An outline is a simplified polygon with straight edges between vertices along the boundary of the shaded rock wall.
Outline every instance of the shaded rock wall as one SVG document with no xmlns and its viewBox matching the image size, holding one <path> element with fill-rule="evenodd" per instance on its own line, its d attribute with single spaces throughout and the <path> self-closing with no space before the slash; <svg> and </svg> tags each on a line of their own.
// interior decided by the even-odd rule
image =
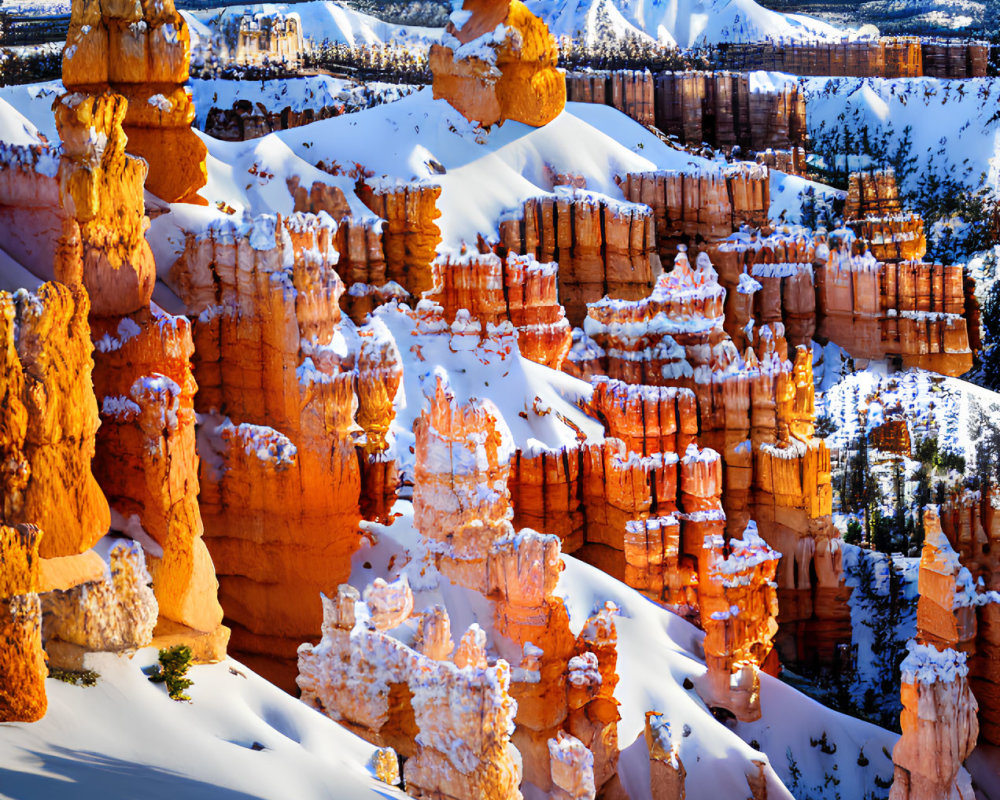
<svg viewBox="0 0 1000 800">
<path fill-rule="evenodd" d="M 661 72 L 617 70 L 567 73 L 567 98 L 572 101 L 597 103 L 613 106 L 641 124 L 655 128 L 689 146 L 697 147 L 706 143 L 714 147 L 730 148 L 735 146 L 761 152 L 769 148 L 785 149 L 802 144 L 806 136 L 806 118 L 805 99 L 794 82 L 789 81 L 777 91 L 750 91 L 749 74 L 724 72 Z"/>
<path fill-rule="evenodd" d="M 636 203 L 614 203 L 578 190 L 559 192 L 553 197 L 533 198 L 526 201 L 520 214 L 500 222 L 500 251 L 534 256 L 541 263 L 558 262 L 559 296 L 571 324 L 579 326 L 586 315 L 586 305 L 607 295 L 636 301 L 649 292 L 661 268 L 655 252 L 653 218 L 649 210 Z"/>
<path fill-rule="evenodd" d="M 983 77 L 987 74 L 988 44 L 942 40 L 924 40 L 908 37 L 882 37 L 874 40 L 806 43 L 780 41 L 755 44 L 726 44 L 719 47 L 718 58 L 728 69 L 777 71 L 800 75 L 897 78 L 922 76 L 958 78 Z"/>
<path fill-rule="evenodd" d="M 471 254 L 467 256 L 438 258 L 433 264 L 435 288 L 423 296 L 442 306 L 445 320 L 452 325 L 463 308 L 467 310 L 485 336 L 489 327 L 508 321 L 518 330 L 518 350 L 524 357 L 559 370 L 571 344 L 571 329 L 557 295 L 558 265 L 553 263 L 538 263 L 533 255 L 519 256 L 511 251 L 504 260 L 493 254 Z"/>
</svg>

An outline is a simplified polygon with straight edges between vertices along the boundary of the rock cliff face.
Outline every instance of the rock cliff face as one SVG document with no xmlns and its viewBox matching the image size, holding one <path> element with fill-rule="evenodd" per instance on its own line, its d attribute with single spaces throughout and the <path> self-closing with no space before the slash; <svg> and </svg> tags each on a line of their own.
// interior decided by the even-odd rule
<svg viewBox="0 0 1000 800">
<path fill-rule="evenodd" d="M 705 645 L 707 672 L 699 686 L 699 692 L 709 706 L 725 708 L 742 721 L 760 718 L 759 679 L 758 670 L 771 654 L 771 641 L 777 631 L 778 598 L 774 578 L 781 554 L 773 550 L 757 533 L 755 524 L 751 523 L 741 539 L 731 539 L 727 549 L 720 534 L 708 534 L 703 542 L 704 551 L 699 558 L 699 600 L 702 626 L 706 632 Z"/>
<path fill-rule="evenodd" d="M 592 409 L 606 424 L 611 435 L 621 437 L 635 453 L 651 454 L 658 447 L 670 448 L 673 431 L 687 430 L 700 446 L 720 453 L 726 483 L 721 495 L 721 521 L 729 537 L 738 538 L 753 518 L 765 542 L 785 556 L 777 572 L 781 612 L 777 643 L 784 659 L 795 663 L 807 658 L 832 663 L 837 643 L 850 640 L 849 590 L 843 586 L 837 533 L 832 525 L 829 450 L 812 435 L 814 409 L 810 351 L 799 347 L 792 365 L 782 322 L 759 327 L 742 357 L 724 330 L 724 290 L 705 252 L 700 253 L 693 270 L 682 250 L 673 271 L 662 276 L 650 297 L 638 302 L 604 300 L 590 305 L 585 330 L 589 346 L 573 346 L 566 371 L 594 376 L 606 373 L 617 380 L 596 383 Z M 672 605 L 684 604 L 682 588 L 690 578 L 676 578 Z M 692 393 L 681 414 L 681 395 L 669 395 L 659 386 Z M 660 556 L 635 555 L 636 564 L 659 563 Z M 660 520 L 663 531 L 676 531 L 674 524 Z M 636 528 L 637 545 L 649 534 Z M 674 562 L 669 569 L 689 570 L 682 562 Z"/>
<path fill-rule="evenodd" d="M 914 37 L 881 37 L 869 40 L 844 39 L 836 42 L 776 42 L 726 45 L 721 55 L 721 61 L 728 69 L 777 71 L 798 75 L 811 75 L 896 78 L 925 75 L 937 77 L 980 77 L 986 74 L 987 51 L 984 44 L 942 40 L 921 40 Z"/>
<path fill-rule="evenodd" d="M 137 525 L 160 549 L 147 557 L 160 612 L 157 637 L 182 637 L 200 660 L 218 660 L 224 656 L 228 632 L 221 626 L 222 611 L 217 598 L 218 587 L 213 562 L 202 538 L 203 526 L 199 504 L 199 460 L 196 451 L 194 396 L 197 389 L 190 364 L 194 348 L 188 318 L 170 316 L 155 308 L 120 317 L 92 317 L 91 326 L 96 346 L 94 387 L 101 404 L 101 427 L 98 432 L 95 475 L 116 513 L 117 526 L 130 535 Z"/>
<path fill-rule="evenodd" d="M 150 171 L 145 188 L 166 202 L 205 202 L 196 196 L 207 180 L 205 161 L 207 149 L 191 129 L 195 112 L 190 92 L 184 85 L 188 79 L 190 52 L 190 36 L 184 18 L 175 10 L 173 0 L 158 0 L 154 2 L 122 2 L 118 0 L 74 0 L 66 46 L 63 52 L 63 84 L 70 93 L 98 94 L 109 89 L 122 97 L 124 131 L 128 138 L 128 152 L 146 159 Z"/>
<path fill-rule="evenodd" d="M 541 126 L 551 121 L 563 110 L 566 100 L 565 74 L 557 68 L 558 51 L 555 40 L 544 23 L 530 12 L 520 0 L 466 0 L 461 9 L 448 25 L 442 43 L 430 46 L 429 65 L 434 77 L 433 84 L 434 98 L 445 98 L 469 120 L 488 126 L 510 119 L 530 125 Z"/>
<path fill-rule="evenodd" d="M 940 521 L 946 538 L 972 579 L 982 579 L 987 590 L 994 592 L 1000 589 L 997 542 L 1000 532 L 1000 518 L 995 509 L 997 500 L 994 492 L 988 489 L 981 492 L 966 491 L 950 497 L 940 510 Z M 976 619 L 974 643 L 967 641 L 971 622 L 968 607 L 960 611 L 962 622 L 955 621 L 955 630 L 962 629 L 962 646 L 969 654 L 969 683 L 979 703 L 979 727 L 981 739 L 995 745 L 1000 743 L 1000 671 L 996 667 L 1000 646 L 1000 603 L 990 602 L 975 606 Z M 935 606 L 924 600 L 922 594 L 920 602 L 925 604 L 925 618 L 932 617 Z M 936 560 L 945 562 L 947 575 L 955 573 L 954 566 L 947 557 Z M 951 629 L 951 625 L 945 625 L 946 631 Z"/>
<path fill-rule="evenodd" d="M 110 573 L 91 547 L 109 531 L 109 506 L 91 471 L 99 418 L 91 377 L 93 368 L 88 296 L 82 288 L 48 282 L 34 296 L 24 290 L 0 296 L 5 408 L 0 444 L 3 460 L 0 560 L 7 566 L 0 578 L 0 616 L 6 643 L 4 678 L 0 691 L 0 713 L 6 719 L 32 720 L 45 711 L 43 638 L 50 665 L 79 668 L 86 651 L 131 649 L 150 643 L 158 609 L 139 545 L 112 550 Z M 16 691 L 6 681 L 17 680 Z"/>
<path fill-rule="evenodd" d="M 38 277 L 49 280 L 54 278 L 54 265 L 67 214 L 61 205 L 59 175 L 60 153 L 58 147 L 52 144 L 21 146 L 0 143 L 0 234 L 5 252 Z"/>
<path fill-rule="evenodd" d="M 681 172 L 663 171 L 627 174 L 619 181 L 626 200 L 647 205 L 652 209 L 658 250 L 662 264 L 671 263 L 682 245 L 704 249 L 718 243 L 745 225 L 757 227 L 765 225 L 770 204 L 770 180 L 767 168 L 760 165 L 742 165 L 714 171 Z M 711 257 L 715 250 L 708 250 Z"/>
<path fill-rule="evenodd" d="M 748 73 L 685 71 L 652 73 L 648 71 L 616 70 L 568 73 L 566 77 L 567 93 L 569 101 L 598 103 L 613 106 L 641 124 L 655 128 L 689 146 L 699 147 L 706 143 L 719 148 L 743 147 L 754 152 L 771 148 L 788 149 L 802 144 L 806 134 L 806 100 L 793 81 L 766 91 L 751 91 Z"/>
<path fill-rule="evenodd" d="M 652 800 L 684 800 L 685 796 L 684 784 L 686 773 L 678 753 L 678 747 L 672 738 L 670 724 L 660 712 L 647 712 L 644 734 L 650 761 L 650 788 Z"/>
<path fill-rule="evenodd" d="M 727 290 L 726 330 L 736 339 L 752 313 L 758 323 L 782 322 L 792 345 L 807 344 L 815 336 L 834 341 L 858 358 L 900 357 L 905 366 L 915 366 L 944 374 L 959 375 L 971 368 L 972 358 L 970 327 L 978 318 L 978 306 L 966 297 L 964 267 L 911 261 L 879 261 L 863 240 L 846 230 L 814 234 L 804 229 L 786 227 L 769 233 L 742 231 L 719 244 L 715 257 L 721 281 Z M 752 303 L 744 302 L 741 293 L 753 297 Z"/>
<path fill-rule="evenodd" d="M 437 247 L 441 241 L 440 231 L 434 221 L 441 216 L 436 204 L 441 191 L 439 186 L 425 184 L 385 183 L 373 186 L 362 182 L 358 188 L 358 196 L 373 212 L 385 221 L 382 226 L 382 246 L 385 262 L 385 278 L 400 285 L 416 299 L 433 287 L 432 267 Z M 370 278 L 363 283 L 375 283 Z"/>
<path fill-rule="evenodd" d="M 661 269 L 656 253 L 652 215 L 648 209 L 637 203 L 614 203 L 581 190 L 558 190 L 554 197 L 533 198 L 526 201 L 521 211 L 500 222 L 500 251 L 533 256 L 540 263 L 558 262 L 559 296 L 571 324 L 580 326 L 587 312 L 587 304 L 608 296 L 636 301 L 647 295 Z"/>
<path fill-rule="evenodd" d="M 851 174 L 849 181 L 848 199 L 845 205 L 844 216 L 848 226 L 865 242 L 875 258 L 881 261 L 920 261 L 926 252 L 926 241 L 921 218 L 913 214 L 904 214 L 893 171 L 889 170 L 884 172 Z"/>
<path fill-rule="evenodd" d="M 91 299 L 91 313 L 100 316 L 130 313 L 149 305 L 155 280 L 153 256 L 145 237 L 148 221 L 144 214 L 143 190 L 146 173 L 145 162 L 126 154 L 126 139 L 122 126 L 128 104 L 124 97 L 106 91 L 99 94 L 72 93 L 57 99 L 53 106 L 62 144 L 62 154 L 59 175 L 62 204 L 69 217 L 64 226 L 55 265 L 55 278 L 69 285 L 83 284 Z"/>
<path fill-rule="evenodd" d="M 334 220 L 325 214 L 267 217 L 189 237 L 184 252 L 172 268 L 170 281 L 193 317 L 194 371 L 199 387 L 195 409 L 209 416 L 201 440 L 201 507 L 207 543 L 219 573 L 221 602 L 232 631 L 232 650 L 281 686 L 293 686 L 295 649 L 302 641 L 313 640 L 321 622 L 320 591 L 330 595 L 350 575 L 350 556 L 359 543 L 361 476 L 355 444 L 358 374 L 339 333 L 341 282 L 335 270 Z M 385 400 L 371 394 L 372 365 L 365 356 L 366 423 L 375 443 L 385 423 Z M 396 372 L 387 363 L 387 378 Z"/>
<path fill-rule="evenodd" d="M 143 550 L 137 542 L 117 544 L 110 552 L 108 572 L 100 578 L 75 585 L 68 590 L 56 589 L 40 594 L 46 652 L 50 665 L 79 670 L 84 668 L 83 656 L 90 651 L 120 652 L 132 651 L 152 642 L 158 613 L 157 601 L 150 587 L 151 577 L 145 566 Z"/>
<path fill-rule="evenodd" d="M 517 705 L 510 694 L 511 669 L 502 658 L 488 666 L 481 644 L 476 658 L 470 660 L 468 647 L 454 656 L 448 614 L 440 607 L 423 614 L 412 614 L 413 598 L 405 578 L 397 584 L 378 583 L 366 589 L 364 601 L 353 587 L 342 585 L 333 599 L 323 598 L 323 638 L 317 646 L 303 645 L 299 651 L 299 682 L 303 700 L 368 739 L 408 757 L 402 772 L 409 793 L 415 796 L 440 796 L 463 800 L 475 798 L 520 799 L 521 763 L 510 737 Z M 388 629 L 407 623 L 420 631 L 420 643 L 411 648 L 388 633 Z M 476 639 L 476 629 L 470 628 L 463 642 Z"/>
<path fill-rule="evenodd" d="M 508 321 L 517 329 L 519 350 L 522 356 L 559 370 L 571 346 L 571 328 L 557 296 L 558 264 L 540 263 L 532 255 L 520 256 L 510 252 L 504 260 L 492 253 L 440 258 L 433 263 L 435 289 L 425 294 L 426 298 L 442 306 L 445 320 L 453 325 L 464 308 L 469 312 L 470 324 L 478 323 L 483 334 L 487 334 L 488 329 Z"/>
<path fill-rule="evenodd" d="M 14 294 L 0 293 L 2 347 L 4 354 L 4 390 L 10 412 L 5 421 L 3 519 L 9 524 L 36 524 L 44 533 L 39 546 L 42 558 L 76 555 L 90 549 L 108 530 L 110 518 L 107 502 L 91 472 L 95 434 L 100 423 L 91 380 L 93 363 L 87 314 L 89 305 L 85 293 L 59 284 L 45 283 L 35 296 L 23 290 Z"/>
</svg>

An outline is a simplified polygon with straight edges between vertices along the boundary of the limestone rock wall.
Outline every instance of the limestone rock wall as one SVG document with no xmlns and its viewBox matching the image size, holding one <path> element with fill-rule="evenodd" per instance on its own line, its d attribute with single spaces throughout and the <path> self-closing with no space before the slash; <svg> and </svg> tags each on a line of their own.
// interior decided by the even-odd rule
<svg viewBox="0 0 1000 800">
<path fill-rule="evenodd" d="M 333 342 L 338 333 L 342 284 L 335 270 L 334 222 L 327 214 L 266 217 L 189 237 L 184 252 L 172 269 L 170 281 L 193 317 L 194 371 L 199 387 L 195 409 L 211 416 L 199 444 L 202 512 L 206 541 L 219 573 L 220 600 L 232 632 L 231 648 L 254 667 L 287 688 L 294 678 L 295 648 L 318 632 L 322 611 L 314 599 L 320 591 L 330 593 L 350 574 L 350 556 L 359 544 L 360 464 L 354 441 L 358 403 L 356 363 L 342 360 Z M 365 394 L 369 430 L 376 434 L 385 401 Z M 364 368 L 369 381 L 373 372 L 370 364 Z"/>
<path fill-rule="evenodd" d="M 60 152 L 57 146 L 50 144 L 25 147 L 0 142 L 0 247 L 16 261 L 43 279 L 54 279 L 54 267 L 67 213 L 61 206 L 59 175 Z"/>
<path fill-rule="evenodd" d="M 431 45 L 429 65 L 434 77 L 433 84 L 434 98 L 445 98 L 469 120 L 488 126 L 510 119 L 537 127 L 548 123 L 563 110 L 566 100 L 565 74 L 557 68 L 558 51 L 555 40 L 544 23 L 530 12 L 520 0 L 466 0 L 461 10 L 469 13 L 461 26 L 450 20 L 440 44 Z"/>
<path fill-rule="evenodd" d="M 959 265 L 928 264 L 921 261 L 880 262 L 865 242 L 846 230 L 815 234 L 800 228 L 784 228 L 768 232 L 743 230 L 713 248 L 720 281 L 726 288 L 726 331 L 736 340 L 752 316 L 757 324 L 781 322 L 792 345 L 807 344 L 815 337 L 836 342 L 857 358 L 900 357 L 905 366 L 916 366 L 949 375 L 963 375 L 972 365 L 971 329 L 978 321 L 978 305 L 967 296 L 965 269 Z M 892 199 L 872 201 L 872 205 L 893 203 Z"/>
<path fill-rule="evenodd" d="M 145 239 L 148 221 L 144 214 L 143 190 L 147 167 L 143 161 L 126 154 L 126 137 L 122 128 L 128 103 L 123 96 L 106 91 L 99 94 L 72 93 L 59 98 L 52 104 L 62 144 L 62 156 L 59 168 L 61 202 L 70 219 L 65 223 L 55 266 L 55 278 L 71 286 L 82 282 L 90 296 L 92 313 L 99 316 L 129 313 L 149 305 L 155 281 L 155 267 L 151 250 Z"/>
<path fill-rule="evenodd" d="M 67 590 L 55 589 L 40 595 L 43 618 L 43 635 L 50 664 L 68 669 L 84 669 L 83 655 L 90 651 L 122 652 L 135 650 L 152 642 L 159 609 L 151 585 L 152 579 L 146 567 L 142 548 L 136 541 L 115 545 L 110 552 L 108 569 L 104 577 L 75 585 Z"/>
<path fill-rule="evenodd" d="M 839 547 L 831 519 L 832 494 L 829 450 L 813 436 L 814 405 L 810 350 L 799 346 L 791 363 L 783 323 L 777 321 L 752 330 L 743 357 L 724 331 L 724 291 L 705 251 L 699 254 L 694 270 L 682 250 L 672 272 L 663 275 L 651 296 L 639 302 L 607 301 L 591 304 L 584 335 L 591 344 L 572 349 L 566 370 L 589 375 L 596 388 L 591 404 L 612 435 L 623 437 L 634 452 L 648 454 L 658 446 L 670 447 L 669 432 L 686 428 L 699 446 L 719 452 L 726 482 L 721 495 L 720 520 L 729 537 L 737 539 L 753 518 L 763 539 L 784 557 L 777 572 L 781 629 L 775 641 L 787 661 L 833 663 L 837 643 L 850 640 L 849 590 L 843 585 Z M 641 548 L 651 535 L 665 553 L 676 524 L 662 519 L 651 529 L 636 527 L 632 546 Z M 672 399 L 661 386 L 691 393 L 682 416 L 679 393 L 676 412 L 672 412 Z M 637 556 L 633 560 L 639 565 L 659 564 L 667 555 Z M 674 581 L 674 606 L 683 602 L 682 582 Z M 669 569 L 684 571 L 684 561 L 674 561 Z M 584 541 L 590 536 L 590 520 L 585 518 Z M 602 564 L 616 575 L 614 559 Z M 743 273 L 740 284 L 755 280 Z M 757 281 L 749 296 L 761 292 Z M 651 516 L 669 517 L 670 509 Z"/>
<path fill-rule="evenodd" d="M 777 631 L 778 599 L 774 579 L 781 554 L 772 549 L 757 533 L 756 525 L 751 522 L 741 539 L 731 539 L 727 549 L 721 534 L 710 534 L 703 540 L 704 552 L 700 559 L 699 597 L 702 626 L 706 630 L 705 648 L 707 670 L 698 691 L 709 706 L 725 708 L 743 721 L 760 718 L 759 677 L 758 670 L 771 654 L 771 641 Z"/>
<path fill-rule="evenodd" d="M 983 579 L 987 591 L 1000 591 L 1000 565 L 998 561 L 1000 542 L 1000 516 L 996 512 L 997 499 L 994 491 L 987 489 L 980 492 L 966 491 L 952 495 L 940 509 L 940 520 L 944 535 L 973 580 Z M 1000 673 L 996 666 L 1000 648 L 1000 604 L 988 603 L 976 608 L 976 635 L 973 651 L 969 653 L 970 684 L 979 703 L 980 738 L 992 744 L 1000 744 Z M 967 609 L 961 628 L 967 632 L 970 625 Z M 966 650 L 970 643 L 964 642 Z"/>
<path fill-rule="evenodd" d="M 8 524 L 35 524 L 45 533 L 39 546 L 42 558 L 76 555 L 90 549 L 108 530 L 110 519 L 108 504 L 90 470 L 99 418 L 91 378 L 93 365 L 87 316 L 89 308 L 86 293 L 55 283 L 46 283 L 33 295 L 22 289 L 14 294 L 0 293 L 5 394 L 8 400 L 3 440 L 4 470 L 3 520 Z"/>
<path fill-rule="evenodd" d="M 95 392 L 100 399 L 102 423 L 98 432 L 95 475 L 127 533 L 137 524 L 161 550 L 147 558 L 159 607 L 158 636 L 182 637 L 200 660 L 214 661 L 224 657 L 228 632 L 221 624 L 223 614 L 217 598 L 218 585 L 211 556 L 203 540 L 203 526 L 199 504 L 199 459 L 196 450 L 194 398 L 197 388 L 190 363 L 194 348 L 189 319 L 171 316 L 154 307 L 128 316 L 91 319 L 92 334 L 96 343 Z"/>
<path fill-rule="evenodd" d="M 63 51 L 63 83 L 69 93 L 99 94 L 109 89 L 120 95 L 127 106 L 123 122 L 128 141 L 128 152 L 146 159 L 150 170 L 145 188 L 166 202 L 205 202 L 196 196 L 207 180 L 205 161 L 207 149 L 190 128 L 196 114 L 190 92 L 184 85 L 188 81 L 190 53 L 190 35 L 183 17 L 175 9 L 173 0 L 133 3 L 116 0 L 74 0 L 66 46 Z"/>
<path fill-rule="evenodd" d="M 502 658 L 488 666 L 480 643 L 474 659 L 468 661 L 469 649 L 454 649 L 447 612 L 439 607 L 421 615 L 412 613 L 413 598 L 404 577 L 402 586 L 380 582 L 366 589 L 364 601 L 353 587 L 342 585 L 333 599 L 323 598 L 323 638 L 317 646 L 306 644 L 299 649 L 299 683 L 303 700 L 375 743 L 391 746 L 407 758 L 402 774 L 410 794 L 416 796 L 443 796 L 463 800 L 483 797 L 520 800 L 521 764 L 510 738 L 517 706 L 510 693 L 511 669 Z M 409 647 L 386 631 L 394 622 L 419 626 L 421 642 Z M 399 610 L 387 617 L 386 600 Z M 401 592 L 409 606 L 395 606 Z M 469 628 L 474 642 L 477 630 Z"/>
<path fill-rule="evenodd" d="M 427 184 L 395 184 L 388 183 L 372 186 L 361 182 L 358 189 L 358 196 L 375 214 L 385 220 L 382 227 L 383 247 L 387 279 L 400 285 L 416 299 L 433 287 L 432 265 L 441 236 L 435 220 L 441 216 L 436 204 L 441 190 L 439 186 Z M 363 283 L 375 283 L 369 279 Z"/>
<path fill-rule="evenodd" d="M 436 574 L 488 599 L 494 610 L 493 628 L 499 635 L 490 647 L 501 657 L 488 663 L 486 632 L 473 624 L 455 647 L 447 609 L 437 606 L 414 615 L 414 600 L 405 572 L 391 584 L 379 579 L 365 590 L 363 605 L 351 587 L 341 587 L 335 601 L 325 600 L 324 639 L 318 647 L 304 645 L 299 651 L 299 682 L 304 698 L 373 742 L 393 747 L 408 757 L 403 774 L 409 791 L 417 796 L 436 793 L 455 798 L 518 797 L 522 777 L 546 793 L 584 796 L 611 780 L 618 757 L 616 684 L 617 644 L 612 603 L 597 611 L 574 637 L 564 602 L 554 594 L 561 567 L 559 537 L 511 527 L 507 482 L 514 449 L 510 433 L 491 401 L 456 402 L 444 368 L 438 367 L 424 379 L 425 405 L 416 423 L 414 521 L 424 544 L 427 562 L 419 565 L 423 581 Z M 412 625 L 415 634 L 407 645 L 387 631 Z M 579 775 L 566 765 L 587 766 Z"/>
<path fill-rule="evenodd" d="M 534 256 L 541 263 L 558 262 L 559 296 L 571 324 L 579 326 L 586 315 L 586 305 L 605 296 L 637 300 L 647 295 L 661 269 L 655 250 L 653 218 L 649 210 L 636 203 L 612 203 L 579 190 L 557 192 L 554 197 L 533 198 L 526 201 L 522 213 L 500 222 L 500 251 Z"/>
<path fill-rule="evenodd" d="M 975 747 L 979 732 L 977 700 L 970 688 L 966 651 L 974 644 L 976 636 L 976 606 L 998 606 L 1000 595 L 979 593 L 967 568 L 963 567 L 942 529 L 937 507 L 928 505 L 924 510 L 925 539 L 922 550 L 918 578 L 917 638 L 908 643 L 909 653 L 901 665 L 903 709 L 900 720 L 903 734 L 892 751 L 895 771 L 890 797 L 894 800 L 943 797 L 970 798 L 974 796 L 971 780 L 962 763 Z"/>
</svg>

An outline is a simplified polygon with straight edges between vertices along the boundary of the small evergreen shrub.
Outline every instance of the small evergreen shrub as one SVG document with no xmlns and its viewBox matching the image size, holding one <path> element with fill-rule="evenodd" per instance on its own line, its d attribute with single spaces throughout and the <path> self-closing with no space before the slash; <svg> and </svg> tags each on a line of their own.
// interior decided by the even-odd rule
<svg viewBox="0 0 1000 800">
<path fill-rule="evenodd" d="M 82 671 L 64 669 L 50 666 L 48 669 L 48 677 L 70 684 L 87 687 L 95 687 L 100 674 L 92 670 L 80 670 Z"/>
<path fill-rule="evenodd" d="M 159 665 L 149 677 L 150 681 L 156 683 L 165 683 L 170 697 L 177 701 L 190 701 L 190 697 L 184 693 L 186 689 L 193 685 L 193 681 L 185 677 L 193 658 L 192 650 L 185 644 L 159 650 Z"/>
</svg>

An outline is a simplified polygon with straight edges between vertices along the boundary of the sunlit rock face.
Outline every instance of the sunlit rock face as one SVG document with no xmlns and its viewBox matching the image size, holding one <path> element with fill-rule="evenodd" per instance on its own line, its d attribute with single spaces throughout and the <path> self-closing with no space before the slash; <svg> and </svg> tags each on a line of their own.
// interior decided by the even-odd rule
<svg viewBox="0 0 1000 800">
<path fill-rule="evenodd" d="M 979 735 L 978 704 L 968 682 L 967 651 L 974 646 L 976 635 L 976 607 L 999 605 L 1000 595 L 980 593 L 942 531 L 937 506 L 927 506 L 924 511 L 925 539 L 921 555 L 918 581 L 917 638 L 907 643 L 909 653 L 902 663 L 901 693 L 903 708 L 900 719 L 902 736 L 893 749 L 894 779 L 890 794 L 892 800 L 947 797 L 962 800 L 974 797 L 971 779 L 962 764 L 975 747 Z"/>
<path fill-rule="evenodd" d="M 468 119 L 489 126 L 509 119 L 535 126 L 545 125 L 562 112 L 566 101 L 565 73 L 557 67 L 558 51 L 555 40 L 544 23 L 530 12 L 520 0 L 466 0 L 461 9 L 453 13 L 441 44 L 432 45 L 430 52 L 430 67 L 434 76 L 433 89 L 435 98 L 444 98 Z"/>
<path fill-rule="evenodd" d="M 183 17 L 176 11 L 173 0 L 147 0 L 141 3 L 118 0 L 74 0 L 62 67 L 63 83 L 69 93 L 98 94 L 110 90 L 121 97 L 126 109 L 123 120 L 128 152 L 145 159 L 150 166 L 145 188 L 166 202 L 191 202 L 206 204 L 196 194 L 207 183 L 206 147 L 191 129 L 195 111 L 190 91 L 184 86 L 189 77 L 190 35 Z"/>
<path fill-rule="evenodd" d="M 35 524 L 44 532 L 39 545 L 42 558 L 77 555 L 90 549 L 109 529 L 109 506 L 91 471 L 99 419 L 92 383 L 92 347 L 87 317 L 89 306 L 86 293 L 57 283 L 46 283 L 34 294 L 21 290 L 12 295 L 0 292 L 0 344 L 4 358 L 3 381 L 8 411 L 5 415 L 3 520 L 8 524 Z"/>
<path fill-rule="evenodd" d="M 147 556 L 160 613 L 157 637 L 182 638 L 200 660 L 217 660 L 224 655 L 228 632 L 221 626 L 222 610 L 217 598 L 218 587 L 213 563 L 202 537 L 203 527 L 199 503 L 199 461 L 196 449 L 194 398 L 197 388 L 190 364 L 194 349 L 189 319 L 167 315 L 156 307 L 124 317 L 91 317 L 92 334 L 96 343 L 94 385 L 101 407 L 102 425 L 98 432 L 94 471 L 116 514 L 116 523 L 127 535 L 138 529 L 151 538 L 158 551 Z"/>
<path fill-rule="evenodd" d="M 435 289 L 424 296 L 441 305 L 445 319 L 454 326 L 460 316 L 467 316 L 469 327 L 477 326 L 482 335 L 489 336 L 489 328 L 509 321 L 518 331 L 518 349 L 523 357 L 560 370 L 571 345 L 572 337 L 571 328 L 558 298 L 558 265 L 554 263 L 539 263 L 533 255 L 519 256 L 511 251 L 504 260 L 491 253 L 475 253 L 437 259 L 434 264 Z"/>
<path fill-rule="evenodd" d="M 37 592 L 39 565 L 38 547 L 41 534 L 35 526 L 21 525 L 14 527 L 0 526 L 0 629 L 0 699 L 0 722 L 31 722 L 42 718 L 48 708 L 44 682 L 47 672 L 42 644 L 41 621 L 41 606 Z"/>
<path fill-rule="evenodd" d="M 295 650 L 302 641 L 315 639 L 322 617 L 319 592 L 331 593 L 350 575 L 350 557 L 359 544 L 361 473 L 354 440 L 363 430 L 354 419 L 359 410 L 357 354 L 349 353 L 339 328 L 342 283 L 335 269 L 334 220 L 323 214 L 264 217 L 190 236 L 182 256 L 172 268 L 171 282 L 193 316 L 194 374 L 199 386 L 194 408 L 207 415 L 199 443 L 202 514 L 206 541 L 219 575 L 221 603 L 232 632 L 231 649 L 282 686 L 293 687 Z M 387 400 L 371 381 L 399 377 L 391 363 L 399 355 L 373 341 L 361 356 L 363 422 L 376 452 L 387 425 Z"/>
<path fill-rule="evenodd" d="M 72 93 L 57 99 L 53 107 L 62 144 L 62 155 L 59 170 L 61 201 L 68 218 L 64 224 L 55 266 L 55 278 L 71 286 L 81 282 L 90 296 L 92 314 L 100 316 L 127 314 L 147 306 L 152 296 L 155 274 L 152 252 L 144 237 L 149 221 L 145 218 L 143 192 L 147 169 L 145 162 L 126 154 L 126 137 L 122 128 L 127 106 L 125 98 L 106 90 L 96 94 Z"/>
</svg>

